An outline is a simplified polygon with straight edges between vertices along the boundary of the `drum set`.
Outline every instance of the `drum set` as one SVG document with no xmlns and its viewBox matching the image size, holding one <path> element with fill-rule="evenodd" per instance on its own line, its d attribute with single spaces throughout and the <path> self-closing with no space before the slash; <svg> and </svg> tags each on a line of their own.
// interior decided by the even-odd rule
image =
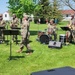
<svg viewBox="0 0 75 75">
<path fill-rule="evenodd" d="M 50 39 L 48 35 L 43 31 L 38 31 L 38 37 L 40 42 L 43 43 L 48 44 Z"/>
<path fill-rule="evenodd" d="M 52 40 L 52 35 L 49 35 L 42 31 L 39 31 L 38 34 L 39 41 L 42 43 L 48 44 L 50 40 L 51 42 Z M 59 37 L 59 41 L 63 44 L 67 43 L 66 42 L 66 35 L 64 34 L 60 34 Z M 55 41 L 55 40 L 54 39 L 54 41 Z"/>
<path fill-rule="evenodd" d="M 42 43 L 49 44 L 49 41 L 55 41 L 57 40 L 53 40 L 52 34 L 48 35 L 48 31 L 47 30 L 45 31 L 38 31 L 38 37 L 40 42 Z M 66 34 L 59 34 L 59 42 L 60 42 L 64 45 L 66 45 L 67 39 L 67 38 Z M 74 34 L 73 37 L 74 42 L 75 40 L 75 38 L 74 40 L 75 36 L 74 37 L 75 33 L 73 30 L 72 34 Z M 64 28 L 67 32 L 67 29 L 70 30 L 66 27 L 61 28 L 64 30 Z M 71 38 L 71 40 L 72 40 L 72 39 Z"/>
</svg>

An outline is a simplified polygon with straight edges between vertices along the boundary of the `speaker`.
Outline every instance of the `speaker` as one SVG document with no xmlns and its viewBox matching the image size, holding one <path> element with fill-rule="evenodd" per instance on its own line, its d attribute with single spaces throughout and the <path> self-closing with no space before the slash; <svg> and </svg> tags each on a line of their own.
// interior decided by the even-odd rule
<svg viewBox="0 0 75 75">
<path fill-rule="evenodd" d="M 57 41 L 49 41 L 49 43 L 48 47 L 51 48 L 62 48 L 62 43 Z"/>
</svg>

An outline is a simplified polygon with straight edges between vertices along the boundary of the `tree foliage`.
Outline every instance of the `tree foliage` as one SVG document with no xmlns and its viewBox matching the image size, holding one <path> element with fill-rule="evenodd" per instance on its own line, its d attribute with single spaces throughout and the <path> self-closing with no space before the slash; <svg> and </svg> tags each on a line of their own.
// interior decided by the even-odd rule
<svg viewBox="0 0 75 75">
<path fill-rule="evenodd" d="M 14 13 L 18 16 L 16 17 L 22 18 L 22 14 L 25 13 L 29 14 L 33 13 L 35 6 L 35 5 L 32 0 L 10 0 L 8 1 L 9 7 L 8 5 L 9 11 L 12 13 Z"/>
<path fill-rule="evenodd" d="M 20 0 L 22 5 L 24 5 L 22 7 L 24 12 L 29 13 L 33 13 L 35 7 L 35 3 L 34 5 L 33 0 Z"/>
<path fill-rule="evenodd" d="M 59 19 L 60 21 L 61 17 L 61 13 L 59 7 L 60 9 L 60 4 L 58 0 L 53 0 L 52 7 L 52 18 L 57 19 Z"/>
<path fill-rule="evenodd" d="M 51 8 L 52 8 L 49 2 L 49 0 L 40 0 L 39 4 L 38 2 L 38 7 L 39 9 L 34 11 L 34 15 L 39 17 L 40 19 L 41 17 L 41 20 L 45 21 L 46 18 L 50 18 L 51 12 Z"/>
<path fill-rule="evenodd" d="M 23 12 L 22 11 L 22 6 L 21 8 L 22 4 L 21 5 L 20 0 L 10 0 L 8 1 L 9 7 L 8 5 L 9 11 L 12 13 L 10 14 L 15 13 L 20 19 L 22 17 L 19 17 Z"/>
<path fill-rule="evenodd" d="M 60 14 L 59 8 L 60 4 L 59 6 L 59 1 L 57 0 L 51 0 L 53 1 L 45 0 L 40 0 L 39 4 L 38 2 L 39 8 L 37 12 L 35 10 L 35 14 L 34 12 L 35 16 L 40 16 L 38 17 L 43 19 L 43 20 L 47 18 L 48 19 L 52 19 L 52 18 L 56 19 L 54 18 L 59 19 L 61 16 L 61 12 Z"/>
</svg>

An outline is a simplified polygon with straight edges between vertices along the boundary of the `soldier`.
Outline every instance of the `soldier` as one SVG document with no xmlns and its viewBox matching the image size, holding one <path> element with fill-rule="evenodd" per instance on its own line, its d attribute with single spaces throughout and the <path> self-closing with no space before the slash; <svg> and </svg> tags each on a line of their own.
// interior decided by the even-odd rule
<svg viewBox="0 0 75 75">
<path fill-rule="evenodd" d="M 13 29 L 17 28 L 19 24 L 19 21 L 15 14 L 13 14 L 13 16 L 12 20 L 10 24 L 10 28 Z M 14 37 L 17 41 L 17 35 L 13 35 L 12 39 L 14 42 Z"/>
<path fill-rule="evenodd" d="M 28 14 L 27 16 L 24 12 L 24 15 L 22 16 L 24 16 L 22 20 L 21 33 L 22 39 L 21 43 L 20 50 L 16 51 L 20 53 L 20 51 L 21 53 L 24 47 L 24 44 L 26 46 L 28 54 L 29 52 L 30 54 L 31 50 L 29 42 L 29 34 L 30 36 L 29 31 L 29 27 L 30 25 L 28 19 Z"/>
<path fill-rule="evenodd" d="M 67 31 L 66 34 L 67 39 L 66 39 L 68 43 L 74 41 L 75 43 L 75 19 L 74 14 L 71 14 L 71 19 L 68 25 L 68 26 L 70 29 L 70 31 Z"/>
<path fill-rule="evenodd" d="M 4 15 L 0 14 L 0 27 L 1 27 L 5 28 L 6 24 L 4 20 L 3 21 L 3 16 Z M 0 30 L 0 38 L 1 36 L 4 41 L 4 36 L 1 31 L 1 28 Z"/>
<path fill-rule="evenodd" d="M 5 24 L 6 26 L 4 19 L 3 21 L 3 16 L 4 15 L 0 14 L 0 26 L 5 27 Z"/>
<path fill-rule="evenodd" d="M 19 21 L 15 14 L 13 14 L 13 16 L 12 20 L 10 24 L 10 28 L 12 29 L 18 27 L 19 23 Z"/>
<path fill-rule="evenodd" d="M 75 15 L 73 14 L 70 16 L 72 17 L 70 23 L 72 34 L 72 40 L 75 44 Z"/>
<path fill-rule="evenodd" d="M 56 29 L 56 25 L 54 23 L 54 18 L 53 20 L 52 18 L 48 24 L 48 34 L 49 36 L 54 35 L 54 41 L 58 40 L 57 39 Z"/>
</svg>

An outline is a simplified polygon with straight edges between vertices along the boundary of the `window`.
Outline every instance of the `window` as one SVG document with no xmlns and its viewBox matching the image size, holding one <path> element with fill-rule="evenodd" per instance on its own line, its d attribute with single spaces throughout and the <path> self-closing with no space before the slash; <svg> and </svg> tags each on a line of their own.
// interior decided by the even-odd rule
<svg viewBox="0 0 75 75">
<path fill-rule="evenodd" d="M 5 17 L 7 17 L 7 14 L 5 14 Z"/>
<path fill-rule="evenodd" d="M 67 17 L 70 15 L 66 14 L 66 18 Z"/>
</svg>

